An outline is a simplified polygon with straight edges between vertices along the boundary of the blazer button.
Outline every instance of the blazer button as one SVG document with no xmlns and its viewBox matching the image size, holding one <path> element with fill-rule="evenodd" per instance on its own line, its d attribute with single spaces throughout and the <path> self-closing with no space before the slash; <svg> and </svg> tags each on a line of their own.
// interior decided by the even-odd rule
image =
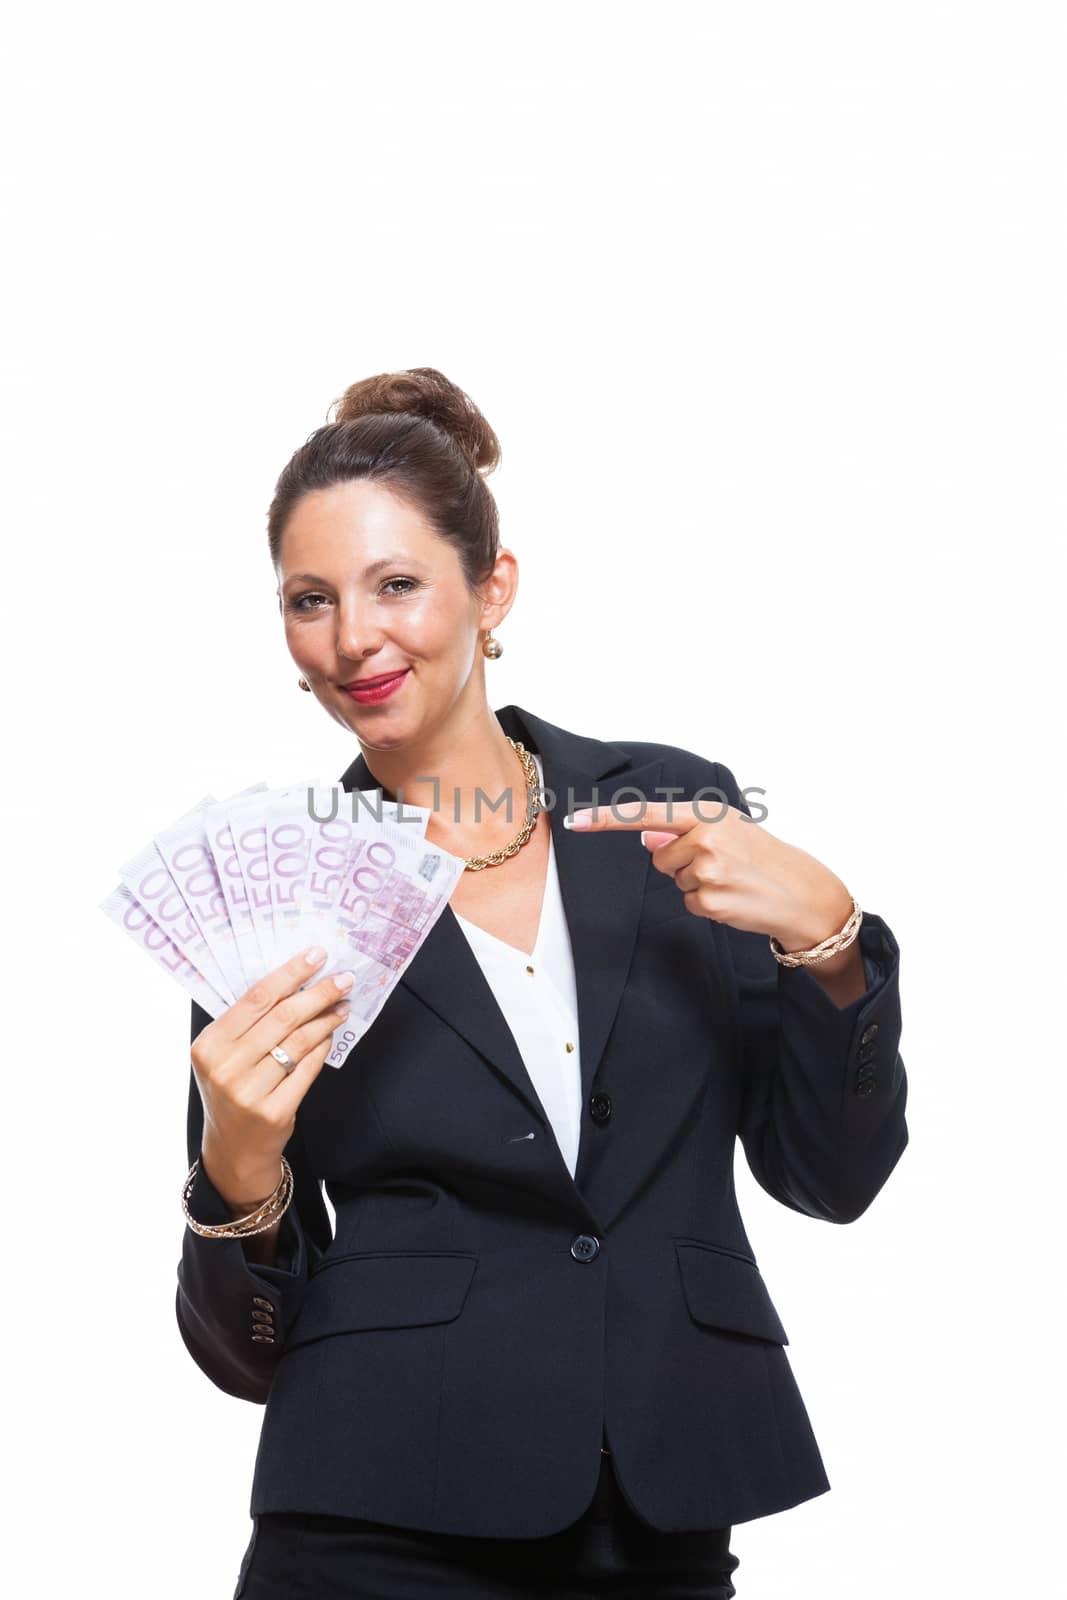
<svg viewBox="0 0 1067 1600">
<path fill-rule="evenodd" d="M 261 1324 L 273 1324 L 272 1312 L 254 1308 L 251 1314 L 254 1323 Z"/>
<path fill-rule="evenodd" d="M 601 1124 L 606 1122 L 610 1119 L 612 1112 L 612 1105 L 610 1097 L 605 1093 L 597 1092 L 592 1095 L 589 1103 L 591 1115 L 594 1121 Z"/>
<path fill-rule="evenodd" d="M 865 1097 L 871 1094 L 875 1087 L 875 1079 L 871 1077 L 862 1080 L 857 1083 L 855 1087 L 855 1093 L 861 1097 Z"/>
<path fill-rule="evenodd" d="M 252 1296 L 252 1305 L 258 1307 L 271 1311 L 273 1310 L 272 1302 L 266 1298 L 258 1296 Z"/>
<path fill-rule="evenodd" d="M 878 1023 L 871 1023 L 866 1027 L 861 1036 L 860 1040 L 861 1044 L 866 1044 L 873 1040 L 877 1034 L 878 1030 Z"/>
<path fill-rule="evenodd" d="M 585 1262 L 592 1260 L 599 1253 L 600 1243 L 596 1236 L 586 1235 L 578 1235 L 570 1247 L 572 1256 L 578 1261 Z"/>
<path fill-rule="evenodd" d="M 862 1046 L 858 1052 L 856 1059 L 859 1064 L 863 1064 L 875 1058 L 877 1051 L 877 1046 L 872 1042 Z"/>
</svg>

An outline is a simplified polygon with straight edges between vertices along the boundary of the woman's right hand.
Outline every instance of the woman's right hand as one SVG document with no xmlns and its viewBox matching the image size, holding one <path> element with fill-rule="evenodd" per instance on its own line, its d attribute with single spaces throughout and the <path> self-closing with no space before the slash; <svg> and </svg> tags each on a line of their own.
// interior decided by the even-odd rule
<svg viewBox="0 0 1067 1600">
<path fill-rule="evenodd" d="M 306 988 L 300 988 L 327 954 L 322 948 L 300 953 L 258 980 L 235 1002 L 199 1033 L 191 1048 L 191 1062 L 205 1110 L 200 1166 L 220 1195 L 237 1214 L 255 1209 L 275 1190 L 281 1176 L 281 1157 L 293 1133 L 297 1109 L 326 1061 L 334 1031 L 349 1009 L 342 997 L 353 981 L 350 973 L 329 976 Z M 288 1073 L 268 1052 L 280 1044 L 297 1065 Z"/>
</svg>

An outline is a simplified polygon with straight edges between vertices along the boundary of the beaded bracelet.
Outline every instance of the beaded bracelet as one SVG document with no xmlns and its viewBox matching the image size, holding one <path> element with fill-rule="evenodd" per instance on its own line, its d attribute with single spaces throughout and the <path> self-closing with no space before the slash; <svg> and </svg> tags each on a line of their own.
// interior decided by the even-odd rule
<svg viewBox="0 0 1067 1600">
<path fill-rule="evenodd" d="M 189 1208 L 189 1200 L 199 1166 L 199 1158 L 193 1163 L 184 1185 L 182 1195 L 182 1207 L 187 1225 L 199 1235 L 211 1238 L 244 1238 L 267 1231 L 284 1213 L 292 1200 L 294 1189 L 293 1173 L 284 1155 L 281 1159 L 282 1175 L 277 1188 L 260 1206 L 246 1216 L 224 1224 L 209 1225 L 198 1222 L 192 1215 Z"/>
</svg>

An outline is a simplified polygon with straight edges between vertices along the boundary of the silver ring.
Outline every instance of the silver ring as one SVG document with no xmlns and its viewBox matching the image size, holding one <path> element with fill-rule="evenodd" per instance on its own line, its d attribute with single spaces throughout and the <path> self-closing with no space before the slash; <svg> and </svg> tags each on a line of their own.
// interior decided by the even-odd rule
<svg viewBox="0 0 1067 1600">
<path fill-rule="evenodd" d="M 296 1063 L 280 1044 L 272 1048 L 269 1053 L 285 1070 L 288 1074 L 295 1069 Z"/>
</svg>

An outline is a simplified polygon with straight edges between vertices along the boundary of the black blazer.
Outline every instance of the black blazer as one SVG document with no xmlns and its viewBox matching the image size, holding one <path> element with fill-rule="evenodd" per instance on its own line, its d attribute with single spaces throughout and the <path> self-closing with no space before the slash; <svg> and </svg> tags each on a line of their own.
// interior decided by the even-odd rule
<svg viewBox="0 0 1067 1600">
<path fill-rule="evenodd" d="M 666 744 L 583 738 L 511 704 L 495 713 L 505 731 L 542 756 L 560 887 L 576 964 L 584 1119 L 573 1181 L 505 1020 L 449 905 L 342 1069 L 323 1068 L 301 1106 L 287 1154 L 297 1182 L 273 1268 L 248 1263 L 241 1242 L 184 1234 L 175 1309 L 191 1357 L 224 1392 L 265 1406 L 249 1511 L 302 1511 L 359 1517 L 436 1531 L 488 1536 L 547 1536 L 578 1519 L 592 1499 L 606 1438 L 623 1491 L 641 1518 L 662 1531 L 728 1526 L 784 1509 L 828 1490 L 829 1480 L 784 1348 L 788 1341 L 742 1225 L 732 1177 L 736 1136 L 762 1188 L 791 1209 L 838 1224 L 859 1218 L 885 1183 L 907 1143 L 896 939 L 881 918 L 865 910 L 860 933 L 869 991 L 840 1010 L 809 972 L 776 964 L 767 939 L 694 916 L 631 831 L 581 837 L 562 828 L 564 812 L 630 785 L 655 801 L 657 786 L 721 787 L 730 803 L 749 811 L 728 768 Z M 222 1199 L 199 1171 L 190 1204 L 198 1220 L 229 1220 Z M 188 1129 L 189 1163 L 200 1153 L 203 1107 L 191 1074 Z M 345 789 L 377 787 L 361 754 L 341 778 Z M 321 1195 L 322 1179 L 337 1215 L 334 1239 Z M 193 1039 L 211 1019 L 193 1002 Z"/>
</svg>

